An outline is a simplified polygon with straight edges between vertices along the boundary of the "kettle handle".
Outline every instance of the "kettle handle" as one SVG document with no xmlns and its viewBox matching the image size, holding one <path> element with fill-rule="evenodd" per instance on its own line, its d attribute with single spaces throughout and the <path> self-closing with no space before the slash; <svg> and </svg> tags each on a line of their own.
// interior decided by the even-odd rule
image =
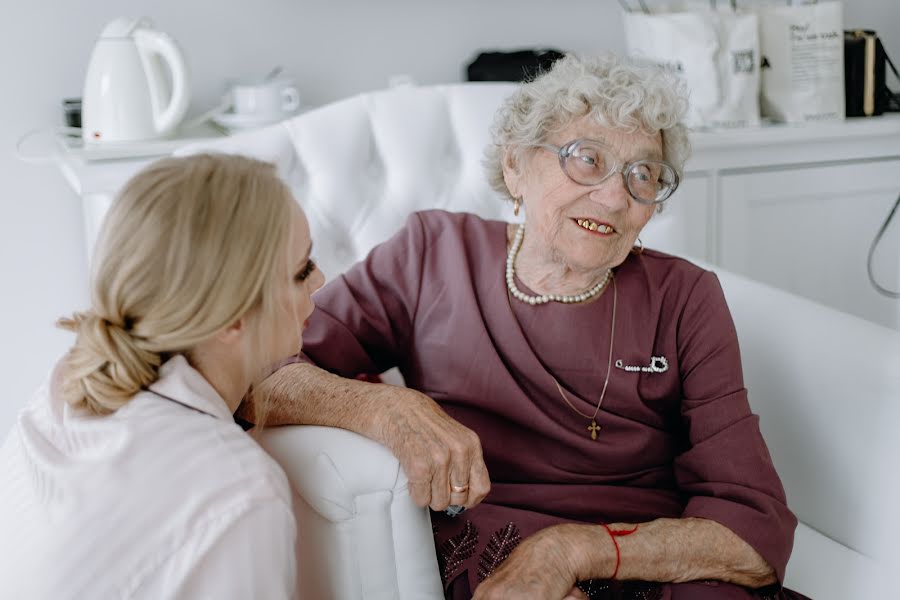
<svg viewBox="0 0 900 600">
<path fill-rule="evenodd" d="M 167 34 L 154 30 L 141 28 L 134 31 L 134 38 L 145 69 L 154 115 L 155 128 L 158 134 L 163 135 L 171 133 L 181 121 L 186 113 L 190 102 L 190 91 L 186 65 L 180 51 L 173 40 Z M 160 56 L 171 72 L 172 90 L 170 98 L 164 98 L 165 80 L 157 65 L 152 59 L 156 55 Z"/>
</svg>

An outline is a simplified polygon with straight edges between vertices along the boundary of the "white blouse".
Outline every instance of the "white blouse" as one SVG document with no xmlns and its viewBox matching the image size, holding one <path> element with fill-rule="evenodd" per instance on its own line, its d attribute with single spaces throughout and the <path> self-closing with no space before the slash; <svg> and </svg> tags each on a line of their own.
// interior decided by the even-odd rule
<svg viewBox="0 0 900 600">
<path fill-rule="evenodd" d="M 7 598 L 50 599 L 163 598 L 291 598 L 295 592 L 295 526 L 288 483 L 282 469 L 235 422 L 226 404 L 211 385 L 180 355 L 162 365 L 159 380 L 112 415 L 96 416 L 74 409 L 51 394 L 46 384 L 24 410 L 0 450 L 0 596 Z"/>
</svg>

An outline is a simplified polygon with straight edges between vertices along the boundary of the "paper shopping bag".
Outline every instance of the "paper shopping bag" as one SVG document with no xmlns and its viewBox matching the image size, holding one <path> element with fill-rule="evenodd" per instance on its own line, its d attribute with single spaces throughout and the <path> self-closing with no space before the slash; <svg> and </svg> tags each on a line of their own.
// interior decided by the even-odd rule
<svg viewBox="0 0 900 600">
<path fill-rule="evenodd" d="M 628 53 L 632 56 L 649 60 L 674 69 L 685 79 L 690 95 L 686 124 L 693 128 L 744 127 L 758 125 L 760 120 L 759 101 L 759 50 L 758 19 L 755 13 L 745 13 L 732 8 L 714 9 L 707 2 L 672 4 L 662 9 L 657 6 L 649 13 L 626 11 L 623 16 Z"/>
<path fill-rule="evenodd" d="M 785 4 L 760 7 L 760 44 L 764 59 L 761 86 L 761 108 L 764 115 L 775 120 L 789 123 L 845 119 L 844 56 L 844 35 L 841 3 L 831 1 L 800 5 Z"/>
</svg>

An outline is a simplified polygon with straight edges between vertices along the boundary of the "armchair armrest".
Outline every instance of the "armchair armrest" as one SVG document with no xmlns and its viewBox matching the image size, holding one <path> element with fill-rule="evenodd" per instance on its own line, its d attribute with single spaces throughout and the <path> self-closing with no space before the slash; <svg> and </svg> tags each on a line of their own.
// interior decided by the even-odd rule
<svg viewBox="0 0 900 600">
<path fill-rule="evenodd" d="M 871 598 L 895 595 L 895 588 L 876 581 L 882 572 L 893 582 L 899 556 L 896 550 L 897 500 L 899 487 L 893 483 L 900 443 L 895 427 L 900 417 L 900 336 L 898 332 L 720 269 L 718 274 L 732 312 L 740 340 L 745 379 L 754 411 L 760 416 L 761 429 L 786 490 L 788 503 L 801 522 L 784 584 L 815 599 Z M 882 584 L 884 589 L 865 593 Z"/>
<path fill-rule="evenodd" d="M 428 510 L 415 505 L 408 494 L 408 481 L 397 460 L 385 447 L 353 432 L 335 428 L 312 426 L 286 426 L 266 429 L 260 436 L 260 443 L 283 468 L 293 490 L 294 510 L 298 523 L 298 598 L 386 599 L 443 598 Z"/>
</svg>

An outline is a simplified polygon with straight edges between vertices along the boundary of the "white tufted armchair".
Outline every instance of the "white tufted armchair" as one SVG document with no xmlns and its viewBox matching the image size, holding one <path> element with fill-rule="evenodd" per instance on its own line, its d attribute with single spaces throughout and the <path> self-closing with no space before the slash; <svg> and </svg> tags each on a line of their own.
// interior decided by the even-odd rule
<svg viewBox="0 0 900 600">
<path fill-rule="evenodd" d="M 891 429 L 900 419 L 900 334 L 716 268 L 737 325 L 750 399 L 800 524 L 786 584 L 818 600 L 877 597 L 873 585 L 889 557 L 885 541 L 900 534 L 886 518 L 898 495 L 889 491 L 895 462 L 900 458 L 900 442 Z M 309 217 L 318 261 L 328 276 L 336 276 L 399 228 L 410 212 L 431 207 L 474 212 L 489 218 L 508 218 L 512 212 L 487 186 L 480 163 L 494 111 L 514 86 L 507 84 L 465 84 L 433 87 L 407 87 L 366 94 L 331 104 L 271 127 L 181 151 L 185 153 L 207 150 L 242 153 L 275 162 Z M 353 433 L 328 428 L 295 426 L 269 429 L 262 442 L 284 467 L 295 491 L 295 509 L 299 524 L 298 553 L 301 597 L 313 599 L 408 599 L 441 597 L 428 513 L 410 503 L 404 474 L 386 449 Z M 653 218 L 642 236 L 646 245 L 678 254 L 686 248 L 684 233 L 677 227 L 678 195 L 667 211 Z"/>
</svg>

